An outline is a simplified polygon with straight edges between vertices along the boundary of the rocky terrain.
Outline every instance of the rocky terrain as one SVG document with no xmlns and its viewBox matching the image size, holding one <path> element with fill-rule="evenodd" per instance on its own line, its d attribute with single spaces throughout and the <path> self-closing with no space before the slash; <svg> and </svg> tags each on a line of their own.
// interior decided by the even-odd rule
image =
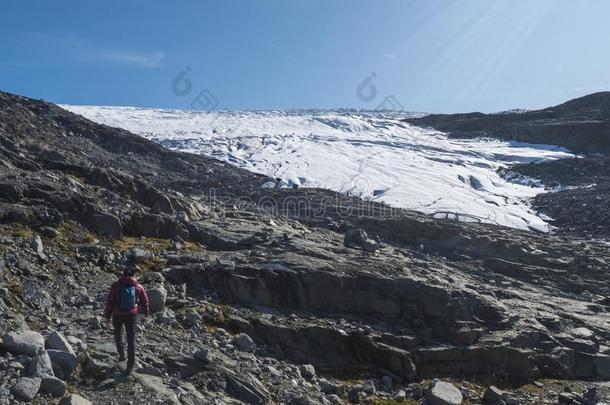
<svg viewBox="0 0 610 405">
<path fill-rule="evenodd" d="M 488 137 L 539 144 L 562 145 L 576 152 L 588 152 L 597 153 L 610 151 L 610 92 L 601 92 L 568 101 L 553 107 L 532 111 L 509 112 L 494 114 L 473 113 L 457 114 L 433 114 L 422 117 L 410 118 L 405 121 L 421 126 L 430 126 L 445 132 L 456 138 L 467 138 Z"/>
<path fill-rule="evenodd" d="M 610 177 L 610 92 L 600 92 L 566 102 L 557 106 L 535 111 L 492 114 L 473 113 L 465 114 L 433 115 L 405 120 L 413 124 L 431 127 L 446 132 L 452 137 L 465 138 L 490 137 L 504 140 L 559 145 L 580 153 L 580 158 L 519 165 L 503 172 L 506 178 L 513 179 L 525 178 L 539 180 L 549 188 L 549 193 L 537 195 L 533 200 L 533 208 L 549 216 L 559 232 L 589 238 L 610 238 L 610 207 L 609 203 Z"/>
<path fill-rule="evenodd" d="M 521 176 L 538 179 L 554 191 L 536 196 L 533 200 L 533 208 L 550 216 L 559 232 L 593 238 L 610 238 L 610 176 L 610 158 L 603 156 L 586 156 L 582 158 L 514 167 L 511 172 Z"/>
<path fill-rule="evenodd" d="M 530 403 L 595 404 L 610 400 L 610 305 L 609 244 L 604 240 L 558 235 L 543 235 L 490 225 L 449 222 L 320 189 L 271 189 L 260 187 L 270 179 L 200 156 L 171 151 L 123 130 L 101 126 L 46 102 L 0 92 L 0 404 L 30 402 L 40 404 L 351 404 L 525 404 Z M 140 279 L 149 291 L 154 313 L 139 323 L 137 370 L 125 377 L 112 342 L 111 328 L 100 318 L 108 288 L 125 265 L 139 265 Z"/>
</svg>

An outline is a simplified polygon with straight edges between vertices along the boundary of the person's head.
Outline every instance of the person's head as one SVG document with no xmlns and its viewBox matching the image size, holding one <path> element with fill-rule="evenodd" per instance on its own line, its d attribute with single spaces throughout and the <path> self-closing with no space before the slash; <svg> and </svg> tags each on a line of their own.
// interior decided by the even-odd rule
<svg viewBox="0 0 610 405">
<path fill-rule="evenodd" d="M 135 276 L 137 270 L 137 266 L 128 266 L 130 267 L 126 267 L 123 271 L 123 276 L 127 277 L 131 277 Z"/>
</svg>

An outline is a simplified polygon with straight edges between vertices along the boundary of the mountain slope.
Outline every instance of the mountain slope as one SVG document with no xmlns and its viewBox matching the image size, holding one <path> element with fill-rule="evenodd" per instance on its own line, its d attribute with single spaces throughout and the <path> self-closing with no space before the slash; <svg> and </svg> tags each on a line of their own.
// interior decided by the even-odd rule
<svg viewBox="0 0 610 405">
<path fill-rule="evenodd" d="M 491 137 L 506 140 L 515 140 L 523 142 L 560 145 L 577 152 L 610 152 L 610 92 L 600 92 L 569 101 L 560 105 L 539 110 L 514 113 L 488 114 L 478 113 L 454 114 L 434 114 L 417 118 L 407 118 L 406 121 L 415 125 L 434 128 L 447 133 L 453 138 L 466 138 Z"/>
</svg>

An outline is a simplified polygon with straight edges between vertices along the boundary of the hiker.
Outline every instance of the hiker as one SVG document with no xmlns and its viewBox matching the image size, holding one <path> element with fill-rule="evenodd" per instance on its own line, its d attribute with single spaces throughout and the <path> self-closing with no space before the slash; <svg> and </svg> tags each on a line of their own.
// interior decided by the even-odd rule
<svg viewBox="0 0 610 405">
<path fill-rule="evenodd" d="M 122 330 L 124 325 L 126 331 L 128 360 L 125 372 L 128 374 L 132 371 L 135 361 L 135 342 L 137 326 L 137 314 L 140 312 L 147 316 L 149 315 L 149 300 L 146 292 L 144 288 L 137 280 L 134 276 L 136 270 L 135 266 L 124 270 L 123 275 L 119 280 L 113 283 L 110 289 L 107 300 L 104 316 L 109 321 L 112 315 L 114 337 L 120 362 L 125 361 L 125 355 L 122 340 Z"/>
</svg>

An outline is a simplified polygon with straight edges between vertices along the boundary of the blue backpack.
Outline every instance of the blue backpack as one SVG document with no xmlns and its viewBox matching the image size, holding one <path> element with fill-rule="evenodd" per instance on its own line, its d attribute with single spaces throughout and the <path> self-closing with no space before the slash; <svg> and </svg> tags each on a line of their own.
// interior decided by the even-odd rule
<svg viewBox="0 0 610 405">
<path fill-rule="evenodd" d="M 120 286 L 119 297 L 119 306 L 121 310 L 126 312 L 132 310 L 136 305 L 136 287 L 133 285 L 127 284 L 123 284 Z"/>
</svg>

